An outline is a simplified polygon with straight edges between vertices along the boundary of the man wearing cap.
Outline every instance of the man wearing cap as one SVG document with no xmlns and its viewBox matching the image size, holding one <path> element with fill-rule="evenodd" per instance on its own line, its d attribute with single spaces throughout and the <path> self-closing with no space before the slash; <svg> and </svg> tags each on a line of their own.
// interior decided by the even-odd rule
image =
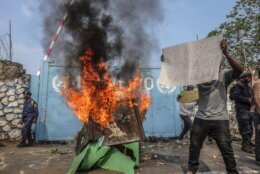
<svg viewBox="0 0 260 174">
<path fill-rule="evenodd" d="M 24 93 L 25 97 L 25 99 L 23 111 L 22 122 L 23 120 L 22 135 L 22 140 L 18 147 L 22 147 L 29 146 L 33 144 L 31 133 L 31 127 L 34 121 L 36 121 L 36 120 L 38 116 L 38 110 L 37 103 L 33 100 L 31 98 L 31 93 L 28 91 Z M 26 142 L 28 139 L 28 144 L 26 144 Z"/>
<path fill-rule="evenodd" d="M 254 152 L 254 145 L 251 141 L 253 133 L 253 117 L 251 113 L 250 115 L 250 110 L 252 101 L 251 97 L 252 97 L 251 93 L 251 89 L 250 85 L 252 80 L 252 74 L 247 72 L 244 72 L 239 76 L 238 81 L 233 90 L 232 94 L 235 104 L 236 116 L 238 123 L 239 131 L 242 137 L 242 145 L 241 149 L 246 152 L 249 153 L 253 154 Z"/>
</svg>

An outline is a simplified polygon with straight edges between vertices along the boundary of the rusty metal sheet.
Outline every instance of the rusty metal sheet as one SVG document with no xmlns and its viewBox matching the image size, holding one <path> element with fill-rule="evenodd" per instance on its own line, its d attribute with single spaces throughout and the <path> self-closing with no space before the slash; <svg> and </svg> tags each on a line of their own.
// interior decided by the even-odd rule
<svg viewBox="0 0 260 174">
<path fill-rule="evenodd" d="M 145 139 L 142 123 L 140 118 L 140 114 L 139 109 L 135 106 L 132 108 L 128 106 L 127 102 L 126 102 L 122 104 L 121 104 L 119 108 L 114 112 L 115 121 L 105 128 L 101 128 L 100 126 L 95 123 L 91 122 L 90 120 L 88 124 L 83 125 L 82 129 L 81 130 L 78 134 L 77 139 L 76 150 L 76 154 L 78 154 L 83 148 L 83 147 L 91 141 L 95 141 L 103 137 L 104 138 L 102 144 L 103 145 L 115 145 L 133 142 L 137 141 L 141 141 Z"/>
</svg>

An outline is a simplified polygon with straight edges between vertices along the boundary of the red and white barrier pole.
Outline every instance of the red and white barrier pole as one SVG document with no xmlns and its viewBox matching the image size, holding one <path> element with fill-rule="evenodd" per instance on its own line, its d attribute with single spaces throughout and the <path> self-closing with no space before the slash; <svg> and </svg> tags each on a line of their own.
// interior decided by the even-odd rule
<svg viewBox="0 0 260 174">
<path fill-rule="evenodd" d="M 71 0 L 69 5 L 70 5 L 68 10 L 66 12 L 61 21 L 55 34 L 49 47 L 44 57 L 44 60 L 47 60 L 52 50 L 55 43 L 56 42 L 62 28 L 63 27 L 68 15 L 70 7 L 74 4 L 75 0 Z M 40 68 L 37 73 L 37 75 L 40 75 Z"/>
</svg>

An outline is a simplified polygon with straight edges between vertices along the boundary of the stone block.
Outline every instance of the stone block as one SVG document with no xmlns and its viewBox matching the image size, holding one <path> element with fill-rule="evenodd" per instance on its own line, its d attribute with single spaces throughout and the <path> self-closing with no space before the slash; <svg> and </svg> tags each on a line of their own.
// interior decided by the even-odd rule
<svg viewBox="0 0 260 174">
<path fill-rule="evenodd" d="M 5 115 L 5 114 L 1 109 L 0 112 L 0 117 Z"/>
<path fill-rule="evenodd" d="M 15 81 L 7 81 L 6 84 L 7 86 L 11 87 L 15 86 Z"/>
<path fill-rule="evenodd" d="M 26 84 L 22 84 L 22 87 L 26 89 L 30 88 L 29 87 L 29 85 L 27 81 Z"/>
<path fill-rule="evenodd" d="M 0 92 L 3 93 L 7 91 L 8 89 L 8 87 L 7 86 L 4 86 L 0 87 Z"/>
<path fill-rule="evenodd" d="M 0 132 L 0 140 L 4 140 L 3 141 L 7 139 L 8 137 L 6 133 L 2 132 Z"/>
<path fill-rule="evenodd" d="M 16 97 L 15 99 L 15 96 L 11 96 L 7 99 L 11 102 L 15 101 Z"/>
<path fill-rule="evenodd" d="M 18 84 L 16 86 L 16 90 L 23 88 L 22 87 L 22 85 Z"/>
<path fill-rule="evenodd" d="M 12 102 L 11 101 L 8 105 L 8 107 L 17 107 L 18 106 L 18 102 L 16 101 Z"/>
<path fill-rule="evenodd" d="M 21 119 L 17 118 L 18 119 L 14 119 L 12 122 L 12 125 L 17 126 L 21 121 Z"/>
<path fill-rule="evenodd" d="M 4 119 L 0 118 L 0 127 L 2 127 L 8 124 L 8 122 Z"/>
<path fill-rule="evenodd" d="M 14 88 L 10 88 L 6 93 L 7 96 L 14 96 L 15 94 L 15 89 Z"/>
<path fill-rule="evenodd" d="M 23 124 L 19 124 L 15 127 L 20 128 L 24 127 L 21 125 Z"/>
<path fill-rule="evenodd" d="M 24 94 L 20 94 L 18 98 L 20 99 L 24 99 Z"/>
<path fill-rule="evenodd" d="M 23 82 L 23 81 L 20 77 L 18 80 L 18 84 L 21 84 L 22 86 Z"/>
<path fill-rule="evenodd" d="M 14 112 L 14 109 L 12 108 L 4 108 L 4 113 L 10 113 Z"/>
<path fill-rule="evenodd" d="M 0 98 L 3 98 L 7 95 L 5 93 L 0 93 Z"/>
<path fill-rule="evenodd" d="M 8 124 L 6 125 L 1 129 L 6 132 L 12 131 L 11 130 L 11 128 Z"/>
<path fill-rule="evenodd" d="M 12 113 L 8 113 L 10 114 L 6 114 L 5 117 L 7 121 L 12 121 L 15 117 L 16 116 Z"/>
<path fill-rule="evenodd" d="M 23 113 L 23 109 L 19 108 L 15 108 L 13 112 L 16 114 L 22 114 Z"/>
<path fill-rule="evenodd" d="M 9 102 L 7 97 L 6 97 L 2 99 L 2 104 L 4 105 L 8 105 Z"/>
<path fill-rule="evenodd" d="M 21 114 L 17 114 L 18 116 L 18 118 L 22 118 L 23 115 Z"/>
<path fill-rule="evenodd" d="M 11 130 L 8 134 L 10 139 L 14 139 L 20 137 L 21 135 L 21 130 L 17 129 L 15 129 Z"/>
<path fill-rule="evenodd" d="M 20 99 L 16 101 L 19 103 L 17 104 L 24 104 L 24 99 Z"/>
<path fill-rule="evenodd" d="M 15 92 L 18 94 L 24 94 L 22 93 L 26 90 L 23 88 L 19 89 Z"/>
</svg>

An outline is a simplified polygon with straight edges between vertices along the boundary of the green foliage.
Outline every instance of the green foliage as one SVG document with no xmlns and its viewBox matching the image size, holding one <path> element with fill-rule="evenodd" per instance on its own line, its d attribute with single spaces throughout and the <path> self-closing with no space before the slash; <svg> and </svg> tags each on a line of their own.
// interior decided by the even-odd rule
<svg viewBox="0 0 260 174">
<path fill-rule="evenodd" d="M 208 33 L 208 37 L 221 33 L 222 33 L 227 40 L 230 46 L 231 51 L 236 55 L 245 66 L 256 67 L 260 67 L 260 55 L 259 57 L 260 49 L 259 45 L 260 43 L 260 0 L 238 0 L 229 15 L 227 15 L 227 21 L 223 23 L 216 29 Z"/>
</svg>

